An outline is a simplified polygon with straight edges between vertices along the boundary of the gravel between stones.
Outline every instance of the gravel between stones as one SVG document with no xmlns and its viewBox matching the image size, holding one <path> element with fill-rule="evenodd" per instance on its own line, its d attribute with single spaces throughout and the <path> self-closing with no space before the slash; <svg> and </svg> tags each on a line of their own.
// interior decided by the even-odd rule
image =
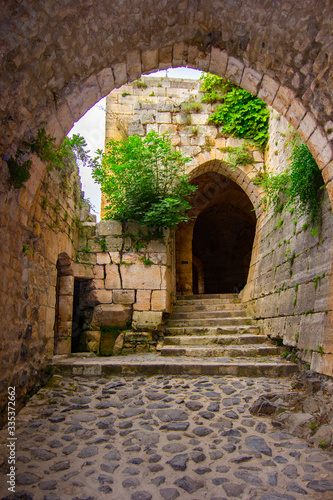
<svg viewBox="0 0 333 500">
<path fill-rule="evenodd" d="M 88 378 L 54 376 L 47 386 L 40 390 L 17 416 L 16 479 L 16 496 L 11 496 L 6 487 L 8 467 L 5 463 L 0 472 L 0 493 L 2 499 L 26 498 L 36 500 L 102 500 L 106 499 L 129 500 L 217 499 L 238 498 L 245 500 L 298 500 L 302 498 L 328 500 L 333 499 L 333 453 L 311 446 L 307 442 L 273 426 L 269 417 L 257 417 L 250 414 L 249 407 L 262 393 L 290 390 L 290 380 L 262 378 L 254 379 L 214 376 L 208 377 L 175 376 Z M 7 428 L 0 431 L 3 458 L 6 458 Z"/>
</svg>

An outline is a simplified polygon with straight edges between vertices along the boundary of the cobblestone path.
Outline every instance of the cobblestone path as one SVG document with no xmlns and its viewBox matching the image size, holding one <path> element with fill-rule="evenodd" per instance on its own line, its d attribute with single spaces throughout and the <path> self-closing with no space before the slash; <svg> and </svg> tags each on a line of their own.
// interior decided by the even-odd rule
<svg viewBox="0 0 333 500">
<path fill-rule="evenodd" d="M 295 500 L 302 499 L 331 500 L 333 496 L 333 454 L 310 446 L 304 441 L 274 427 L 269 418 L 253 417 L 248 409 L 260 394 L 290 389 L 290 379 L 240 378 L 228 376 L 159 376 L 148 377 L 71 378 L 56 376 L 33 397 L 17 417 L 16 492 L 13 496 L 7 491 L 7 470 L 3 467 L 0 478 L 1 498 L 29 500 L 102 500 L 106 499 L 129 500 L 191 500 L 219 500 L 233 498 L 248 500 Z M 7 429 L 0 431 L 0 444 L 6 446 Z"/>
</svg>

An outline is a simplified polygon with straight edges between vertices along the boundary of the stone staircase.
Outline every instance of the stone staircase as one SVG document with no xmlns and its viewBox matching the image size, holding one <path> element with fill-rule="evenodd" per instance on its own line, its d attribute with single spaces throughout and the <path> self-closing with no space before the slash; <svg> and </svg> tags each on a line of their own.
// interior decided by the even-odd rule
<svg viewBox="0 0 333 500">
<path fill-rule="evenodd" d="M 296 373 L 298 368 L 296 364 L 283 360 L 279 355 L 281 348 L 271 345 L 266 335 L 261 332 L 261 325 L 250 317 L 236 294 L 220 294 L 216 295 L 180 296 L 166 325 L 167 331 L 160 353 L 152 353 L 99 357 L 91 353 L 79 353 L 75 355 L 63 355 L 54 356 L 52 365 L 53 373 L 71 376 L 100 377 L 138 375 L 153 376 L 157 375 L 186 376 L 202 376 L 206 375 L 248 377 L 288 377 Z"/>
<path fill-rule="evenodd" d="M 215 294 L 213 295 L 198 295 L 180 296 L 177 301 L 172 314 L 166 324 L 166 334 L 161 351 L 162 356 L 220 357 L 229 358 L 269 356 L 279 356 L 280 348 L 270 344 L 268 337 L 261 333 L 260 323 L 248 316 L 246 308 L 236 294 Z"/>
</svg>

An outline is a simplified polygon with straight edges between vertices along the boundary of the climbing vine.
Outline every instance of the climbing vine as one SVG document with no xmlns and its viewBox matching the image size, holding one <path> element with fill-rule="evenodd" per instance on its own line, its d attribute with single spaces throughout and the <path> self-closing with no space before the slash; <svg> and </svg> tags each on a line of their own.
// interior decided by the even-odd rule
<svg viewBox="0 0 333 500">
<path fill-rule="evenodd" d="M 303 142 L 299 136 L 295 134 L 292 143 L 293 148 L 289 161 L 288 169 L 277 175 L 270 174 L 266 172 L 259 174 L 256 179 L 255 183 L 262 186 L 266 193 L 264 200 L 271 204 L 275 209 L 279 206 L 282 194 L 286 197 L 286 207 L 293 210 L 300 215 L 307 215 L 311 223 L 318 223 L 320 217 L 321 199 L 321 191 L 325 186 L 321 172 L 316 163 L 307 145 Z"/>
<path fill-rule="evenodd" d="M 54 168 L 61 170 L 67 163 L 71 159 L 75 158 L 85 165 L 95 167 L 97 166 L 96 159 L 92 159 L 89 155 L 86 149 L 87 144 L 82 136 L 74 134 L 71 138 L 65 137 L 59 148 L 55 146 L 56 139 L 47 133 L 44 128 L 38 128 L 36 137 L 29 141 L 23 141 L 21 146 L 17 150 L 14 156 L 12 155 L 5 159 L 8 165 L 9 177 L 9 185 L 16 189 L 24 187 L 31 175 L 30 170 L 32 163 L 30 158 L 31 154 L 35 154 L 46 164 L 47 170 L 51 171 Z"/>
<path fill-rule="evenodd" d="M 222 127 L 222 133 L 231 136 L 251 140 L 263 150 L 268 140 L 269 111 L 265 103 L 245 90 L 240 88 L 234 84 L 220 77 L 208 74 L 202 76 L 202 84 L 201 89 L 204 93 L 202 100 L 210 103 L 221 102 L 209 118 L 209 122 Z"/>
</svg>

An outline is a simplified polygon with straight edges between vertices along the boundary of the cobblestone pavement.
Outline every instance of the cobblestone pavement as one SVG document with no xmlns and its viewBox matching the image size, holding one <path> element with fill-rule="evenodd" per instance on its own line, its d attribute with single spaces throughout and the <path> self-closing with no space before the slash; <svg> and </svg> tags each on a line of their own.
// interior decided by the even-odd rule
<svg viewBox="0 0 333 500">
<path fill-rule="evenodd" d="M 17 416 L 16 477 L 16 495 L 11 497 L 7 490 L 7 470 L 3 469 L 0 478 L 1 498 L 29 500 L 102 500 L 106 499 L 129 500 L 172 500 L 177 498 L 187 500 L 219 500 L 231 498 L 267 500 L 333 499 L 333 453 L 309 446 L 306 442 L 274 427 L 269 418 L 253 417 L 248 409 L 260 394 L 290 389 L 290 379 L 240 378 L 228 376 L 158 376 L 149 377 L 71 378 L 56 376 L 34 396 Z M 8 433 L 5 427 L 0 433 L 0 443 L 5 446 Z"/>
</svg>

